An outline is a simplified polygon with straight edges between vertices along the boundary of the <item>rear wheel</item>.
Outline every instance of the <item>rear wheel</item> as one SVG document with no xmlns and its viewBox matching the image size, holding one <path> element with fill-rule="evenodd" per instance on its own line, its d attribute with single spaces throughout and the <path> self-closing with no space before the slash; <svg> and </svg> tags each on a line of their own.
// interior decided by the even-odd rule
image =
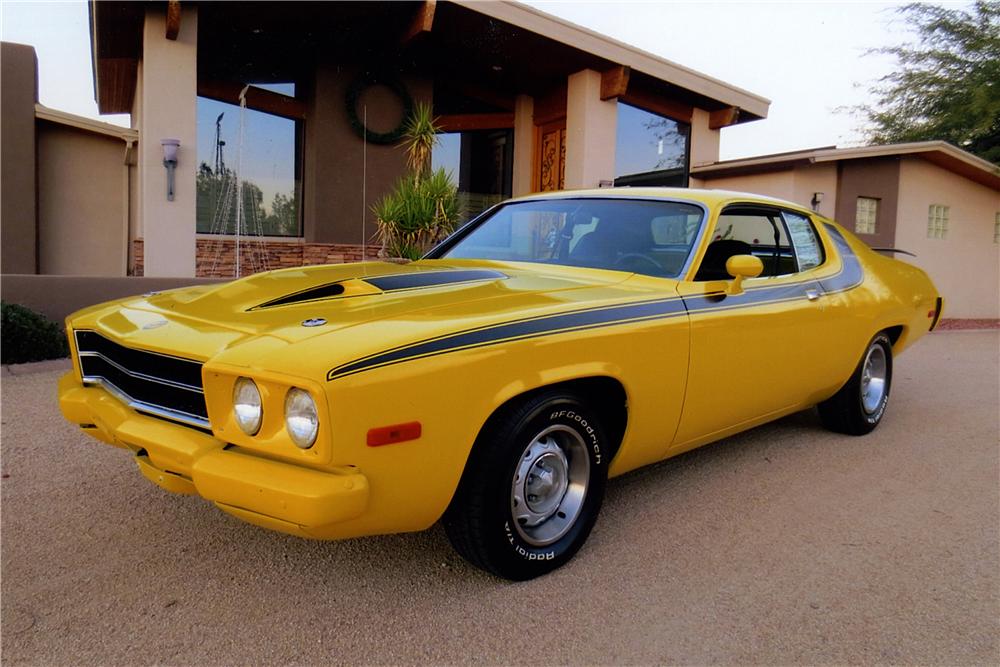
<svg viewBox="0 0 1000 667">
<path fill-rule="evenodd" d="M 875 429 L 883 417 L 890 393 L 892 374 L 892 350 L 890 338 L 883 332 L 879 332 L 870 342 L 860 362 L 849 380 L 833 397 L 819 404 L 819 412 L 824 425 L 830 430 L 853 435 L 864 435 Z"/>
<path fill-rule="evenodd" d="M 561 392 L 549 392 L 528 399 L 490 420 L 477 441 L 456 494 L 443 520 L 445 529 L 456 550 L 471 563 L 498 576 L 513 580 L 527 580 L 544 574 L 566 563 L 580 548 L 593 528 L 602 502 L 607 475 L 606 443 L 597 414 L 573 395 Z"/>
</svg>

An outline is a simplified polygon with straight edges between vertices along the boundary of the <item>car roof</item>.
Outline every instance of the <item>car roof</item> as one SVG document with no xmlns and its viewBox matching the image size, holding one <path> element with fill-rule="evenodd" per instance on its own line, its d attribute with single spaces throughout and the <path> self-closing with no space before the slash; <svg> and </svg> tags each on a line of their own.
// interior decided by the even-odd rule
<svg viewBox="0 0 1000 667">
<path fill-rule="evenodd" d="M 809 209 L 793 202 L 758 194 L 725 190 L 714 190 L 689 188 L 651 187 L 619 187 L 608 188 L 555 191 L 534 194 L 518 197 L 510 201 L 518 201 L 582 197 L 604 197 L 645 199 L 658 198 L 673 200 L 683 200 L 701 203 L 710 208 L 735 201 L 766 204 L 793 209 L 808 213 Z"/>
</svg>

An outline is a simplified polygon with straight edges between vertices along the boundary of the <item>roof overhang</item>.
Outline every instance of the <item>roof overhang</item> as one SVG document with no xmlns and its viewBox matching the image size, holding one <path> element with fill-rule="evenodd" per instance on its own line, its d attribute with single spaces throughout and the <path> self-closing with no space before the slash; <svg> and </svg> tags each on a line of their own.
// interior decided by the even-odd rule
<svg viewBox="0 0 1000 667">
<path fill-rule="evenodd" d="M 549 38 L 649 76 L 685 89 L 697 95 L 717 101 L 722 105 L 740 110 L 737 123 L 766 118 L 770 103 L 768 99 L 731 85 L 619 41 L 522 4 L 506 0 L 487 2 L 480 0 L 451 0 L 455 4 Z"/>
<path fill-rule="evenodd" d="M 588 68 L 599 69 L 611 84 L 615 71 L 619 73 L 618 83 L 638 99 L 668 99 L 711 112 L 710 125 L 714 128 L 765 118 L 771 103 L 767 99 L 623 43 L 519 3 L 506 0 L 455 0 L 448 2 L 427 0 L 423 3 L 386 3 L 377 8 L 357 3 L 287 3 L 280 7 L 280 20 L 264 25 L 265 32 L 294 23 L 296 14 L 302 16 L 297 32 L 301 37 L 293 50 L 299 68 L 318 55 L 302 51 L 313 43 L 318 50 L 336 48 L 313 34 L 331 12 L 343 15 L 347 21 L 363 21 L 374 14 L 380 17 L 378 33 L 362 38 L 362 47 L 375 50 L 368 55 L 378 60 L 377 51 L 385 41 L 386 56 L 397 62 L 415 62 L 414 54 L 428 55 L 429 49 L 457 49 L 458 55 L 436 57 L 425 61 L 467 74 L 473 67 L 482 86 L 517 87 L 513 92 L 538 95 L 548 91 L 559 61 L 568 73 Z M 143 22 L 148 7 L 168 8 L 168 3 L 113 2 L 106 0 L 89 0 L 95 96 L 101 113 L 131 113 L 137 83 L 138 63 L 142 55 Z M 395 45 L 389 42 L 396 21 L 417 21 L 427 40 L 408 36 Z M 519 53 L 517 46 L 506 38 L 519 35 L 536 47 L 550 51 L 549 62 L 538 62 L 537 53 Z M 208 3 L 217 24 L 235 10 L 223 3 Z M 510 71 L 491 78 L 496 68 L 488 62 L 500 56 L 513 66 Z M 255 15 L 267 11 L 268 3 L 250 3 L 245 10 Z M 463 21 L 475 29 L 450 35 L 448 26 L 463 25 Z M 238 32 L 244 12 L 223 23 Z M 199 76 L 202 72 L 201 47 L 212 45 L 199 39 Z M 393 58 L 393 49 L 409 50 L 407 55 Z M 366 52 L 355 49 L 352 57 L 363 58 Z M 484 41 L 481 35 L 497 35 Z M 564 82 L 567 72 L 558 71 Z"/>
<path fill-rule="evenodd" d="M 142 51 L 142 40 L 146 3 L 140 2 L 114 2 L 91 0 L 88 4 L 89 10 L 92 65 L 95 97 L 100 114 L 131 113 L 137 83 L 138 65 Z"/>
<path fill-rule="evenodd" d="M 898 144 L 845 148 L 828 147 L 725 161 L 692 168 L 691 173 L 693 177 L 709 180 L 716 178 L 781 171 L 807 165 L 864 159 L 915 157 L 922 159 L 981 184 L 1000 191 L 1000 167 L 943 141 L 928 141 Z"/>
</svg>

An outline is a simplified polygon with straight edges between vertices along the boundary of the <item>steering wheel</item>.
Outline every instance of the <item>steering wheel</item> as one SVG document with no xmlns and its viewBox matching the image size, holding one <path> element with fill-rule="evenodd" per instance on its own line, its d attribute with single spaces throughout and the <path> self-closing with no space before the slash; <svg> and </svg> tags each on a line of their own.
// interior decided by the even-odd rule
<svg viewBox="0 0 1000 667">
<path fill-rule="evenodd" d="M 654 275 L 659 275 L 663 273 L 663 269 L 662 265 L 649 255 L 635 252 L 626 253 L 619 257 L 614 263 L 614 267 L 621 267 L 631 260 L 640 260 L 640 262 L 647 264 L 654 270 Z"/>
</svg>

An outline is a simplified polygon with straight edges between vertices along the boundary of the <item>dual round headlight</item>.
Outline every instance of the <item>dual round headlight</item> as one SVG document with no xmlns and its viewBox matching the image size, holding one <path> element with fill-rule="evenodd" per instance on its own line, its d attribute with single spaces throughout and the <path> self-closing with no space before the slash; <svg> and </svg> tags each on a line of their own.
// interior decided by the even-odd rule
<svg viewBox="0 0 1000 667">
<path fill-rule="evenodd" d="M 307 391 L 297 388 L 292 388 L 287 393 L 284 406 L 286 431 L 294 444 L 299 448 L 308 449 L 315 443 L 318 432 L 318 412 L 314 400 Z M 239 427 L 245 434 L 252 436 L 258 433 L 262 423 L 263 409 L 260 391 L 252 379 L 240 376 L 235 383 L 233 393 L 233 405 L 234 417 Z"/>
<path fill-rule="evenodd" d="M 235 383 L 233 393 L 233 407 L 235 420 L 242 431 L 248 435 L 253 436 L 259 431 L 262 421 L 262 402 L 260 392 L 253 380 L 245 377 L 239 377 Z"/>
<path fill-rule="evenodd" d="M 318 415 L 316 405 L 310 394 L 303 389 L 293 388 L 287 393 L 284 406 L 286 430 L 295 445 L 303 449 L 309 449 L 315 442 L 318 431 Z"/>
</svg>

